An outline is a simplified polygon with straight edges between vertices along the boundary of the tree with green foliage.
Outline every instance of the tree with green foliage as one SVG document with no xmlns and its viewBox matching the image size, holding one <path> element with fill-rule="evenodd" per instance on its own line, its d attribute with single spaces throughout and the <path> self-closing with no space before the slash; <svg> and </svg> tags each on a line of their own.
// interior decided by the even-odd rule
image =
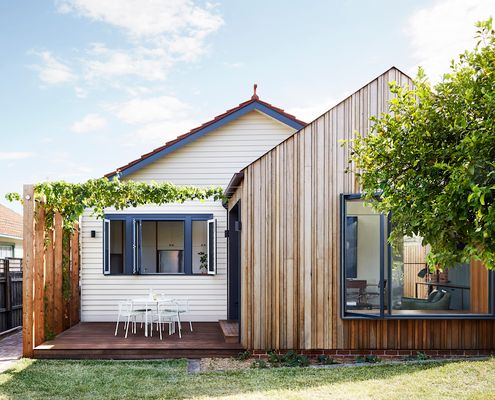
<svg viewBox="0 0 495 400">
<path fill-rule="evenodd" d="M 491 19 L 476 24 L 478 42 L 474 49 L 461 54 L 458 60 L 452 62 L 450 70 L 437 85 L 431 86 L 421 68 L 412 88 L 391 83 L 391 89 L 395 96 L 390 102 L 390 112 L 373 119 L 373 125 L 368 135 L 357 134 L 351 145 L 351 160 L 366 197 L 379 212 L 390 213 L 394 229 L 390 241 L 406 236 L 418 235 L 423 237 L 423 243 L 432 246 L 428 260 L 430 266 L 446 267 L 476 259 L 482 261 L 487 268 L 495 269 L 495 36 Z M 373 195 L 381 193 L 380 201 L 374 200 Z"/>
</svg>

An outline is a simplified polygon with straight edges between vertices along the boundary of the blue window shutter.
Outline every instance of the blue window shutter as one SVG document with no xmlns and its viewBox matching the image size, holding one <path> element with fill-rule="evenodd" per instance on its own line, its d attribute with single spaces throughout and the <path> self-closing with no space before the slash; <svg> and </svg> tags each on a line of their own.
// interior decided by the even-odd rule
<svg viewBox="0 0 495 400">
<path fill-rule="evenodd" d="M 216 237 L 217 226 L 216 219 L 211 219 L 207 221 L 207 247 L 208 251 L 207 264 L 207 270 L 209 275 L 215 275 L 217 270 L 216 251 L 217 244 Z"/>
<path fill-rule="evenodd" d="M 109 275 L 111 271 L 110 266 L 110 220 L 104 218 L 103 223 L 103 274 L 108 275 Z"/>
</svg>

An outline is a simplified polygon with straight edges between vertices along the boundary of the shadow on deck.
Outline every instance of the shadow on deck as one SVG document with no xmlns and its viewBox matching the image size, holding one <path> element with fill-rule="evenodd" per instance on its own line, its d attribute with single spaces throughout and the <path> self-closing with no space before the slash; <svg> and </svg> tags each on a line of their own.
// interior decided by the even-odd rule
<svg viewBox="0 0 495 400">
<path fill-rule="evenodd" d="M 129 331 L 128 339 L 124 338 L 123 324 L 120 325 L 118 335 L 114 337 L 115 323 L 109 322 L 82 322 L 58 335 L 54 340 L 46 341 L 34 349 L 34 358 L 47 359 L 153 359 L 178 358 L 228 357 L 237 355 L 242 350 L 242 346 L 237 342 L 233 343 L 227 343 L 218 322 L 199 322 L 193 323 L 193 332 L 190 331 L 188 324 L 183 324 L 182 338 L 179 338 L 177 333 L 173 335 L 164 334 L 163 340 L 160 340 L 158 332 L 153 332 L 153 337 L 144 337 L 144 330 L 138 326 L 137 333 L 133 334 Z"/>
</svg>

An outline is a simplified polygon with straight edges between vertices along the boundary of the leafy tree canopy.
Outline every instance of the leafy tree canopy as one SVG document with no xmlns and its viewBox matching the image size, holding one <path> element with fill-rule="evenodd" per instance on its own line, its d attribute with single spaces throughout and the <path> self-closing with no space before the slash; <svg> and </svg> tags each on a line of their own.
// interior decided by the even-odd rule
<svg viewBox="0 0 495 400">
<path fill-rule="evenodd" d="M 418 235 L 423 237 L 423 243 L 432 246 L 428 264 L 446 267 L 476 259 L 482 261 L 490 270 L 495 268 L 495 35 L 491 19 L 476 24 L 479 41 L 473 51 L 467 51 L 451 64 L 450 72 L 444 75 L 441 82 L 432 87 L 420 68 L 413 88 L 391 84 L 391 89 L 395 97 L 390 103 L 390 112 L 373 119 L 374 124 L 369 135 L 358 134 L 352 144 L 351 159 L 367 199 L 381 212 L 391 212 L 394 229 L 391 240 L 397 239 L 403 235 Z M 381 192 L 381 202 L 374 201 L 372 196 Z"/>
</svg>

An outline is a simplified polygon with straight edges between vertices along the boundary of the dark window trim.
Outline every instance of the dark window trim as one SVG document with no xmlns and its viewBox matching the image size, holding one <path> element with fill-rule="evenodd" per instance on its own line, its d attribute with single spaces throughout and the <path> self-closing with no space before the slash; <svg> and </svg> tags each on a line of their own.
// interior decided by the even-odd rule
<svg viewBox="0 0 495 400">
<path fill-rule="evenodd" d="M 193 273 L 192 270 L 192 221 L 206 221 L 214 219 L 214 215 L 210 213 L 178 214 L 173 213 L 109 213 L 104 215 L 104 220 L 120 220 L 125 222 L 124 227 L 125 233 L 124 260 L 134 260 L 133 249 L 134 238 L 133 231 L 133 220 L 150 221 L 184 221 L 184 273 L 142 273 L 139 271 L 133 271 L 133 263 L 125 262 L 123 274 L 104 273 L 104 276 L 195 276 L 215 276 L 211 274 Z M 103 255 L 105 258 L 105 243 L 103 243 Z M 103 220 L 103 230 L 105 224 Z"/>
<path fill-rule="evenodd" d="M 401 315 L 393 314 L 390 306 L 392 303 L 391 281 L 392 277 L 392 269 L 390 244 L 387 245 L 388 253 L 388 265 L 387 270 L 389 283 L 387 293 L 388 307 L 387 311 L 383 309 L 383 302 L 385 298 L 383 283 L 384 267 L 383 259 L 381 256 L 380 277 L 382 281 L 380 291 L 380 313 L 370 315 L 346 311 L 345 286 L 345 228 L 345 217 L 347 214 L 346 200 L 357 200 L 362 198 L 362 193 L 342 193 L 340 196 L 340 299 L 340 315 L 342 319 L 362 319 L 371 320 L 375 319 L 386 320 L 388 319 L 393 320 L 455 320 L 466 319 L 489 320 L 495 319 L 495 271 L 489 271 L 489 293 L 488 297 L 489 305 L 489 313 L 483 314 L 430 314 L 426 315 L 402 314 Z M 391 215 L 387 216 L 388 234 L 391 229 Z M 381 245 L 380 251 L 382 255 L 386 246 Z M 382 232 L 383 224 L 381 224 L 381 234 Z"/>
</svg>

